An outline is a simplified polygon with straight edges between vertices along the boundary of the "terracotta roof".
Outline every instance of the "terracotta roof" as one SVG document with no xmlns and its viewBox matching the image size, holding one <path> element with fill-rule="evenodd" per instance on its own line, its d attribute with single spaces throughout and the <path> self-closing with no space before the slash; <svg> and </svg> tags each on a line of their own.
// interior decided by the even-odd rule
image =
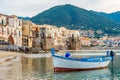
<svg viewBox="0 0 120 80">
<path fill-rule="evenodd" d="M 14 18 L 18 16 L 15 15 L 10 15 L 9 18 Z"/>
<path fill-rule="evenodd" d="M 80 40 L 91 40 L 88 38 L 80 38 Z"/>
<path fill-rule="evenodd" d="M 8 15 L 0 13 L 0 16 L 4 16 L 8 17 Z"/>
<path fill-rule="evenodd" d="M 18 16 L 15 15 L 11 15 L 11 16 L 4 14 L 0 13 L 0 16 L 5 16 L 10 18 L 14 18 Z"/>
</svg>

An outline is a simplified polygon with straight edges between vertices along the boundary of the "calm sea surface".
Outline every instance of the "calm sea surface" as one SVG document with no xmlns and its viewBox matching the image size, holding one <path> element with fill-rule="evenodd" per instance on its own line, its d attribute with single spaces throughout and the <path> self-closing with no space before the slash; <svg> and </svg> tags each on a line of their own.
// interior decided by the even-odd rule
<svg viewBox="0 0 120 80">
<path fill-rule="evenodd" d="M 97 70 L 81 71 L 66 72 L 58 73 L 54 73 L 53 70 L 53 66 L 51 58 L 51 55 L 49 54 L 30 54 L 28 55 L 18 56 L 16 60 L 14 57 L 14 59 L 6 61 L 6 63 L 4 60 L 3 64 L 1 60 L 0 67 L 0 80 L 120 80 L 120 57 L 118 54 L 115 58 L 114 63 L 114 65 L 112 69 L 111 62 L 108 67 L 109 68 Z M 87 55 L 83 55 L 81 56 L 85 56 Z"/>
</svg>

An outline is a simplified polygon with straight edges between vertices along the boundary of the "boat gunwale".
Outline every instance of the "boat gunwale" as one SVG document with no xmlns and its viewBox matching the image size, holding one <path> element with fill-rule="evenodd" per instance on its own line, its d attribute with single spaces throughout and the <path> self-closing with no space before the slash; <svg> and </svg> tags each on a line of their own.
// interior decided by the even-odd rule
<svg viewBox="0 0 120 80">
<path fill-rule="evenodd" d="M 67 60 L 77 61 L 86 62 L 106 62 L 112 59 L 110 56 L 98 56 L 96 57 L 102 58 L 102 60 L 82 60 L 82 58 L 73 58 L 69 57 L 59 56 L 54 54 L 54 55 L 51 56 L 54 57 L 55 57 Z M 106 59 L 105 61 L 105 57 L 110 59 L 107 60 Z M 91 58 L 90 56 L 89 58 Z M 87 57 L 86 59 L 88 59 Z M 103 58 L 103 57 L 104 57 L 104 58 Z"/>
</svg>

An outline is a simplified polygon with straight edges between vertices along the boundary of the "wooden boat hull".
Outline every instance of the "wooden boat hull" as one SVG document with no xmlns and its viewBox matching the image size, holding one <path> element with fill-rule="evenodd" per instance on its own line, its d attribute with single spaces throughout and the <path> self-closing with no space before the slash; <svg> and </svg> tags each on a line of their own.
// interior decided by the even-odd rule
<svg viewBox="0 0 120 80">
<path fill-rule="evenodd" d="M 106 68 L 108 65 L 110 61 L 110 60 L 103 61 L 97 62 L 98 61 L 94 62 L 94 61 L 89 62 L 85 61 L 75 60 L 72 59 L 72 60 L 68 58 L 68 59 L 58 57 L 54 56 L 52 56 L 53 63 L 54 67 L 54 71 L 56 72 L 60 71 L 58 72 L 63 71 L 72 71 L 85 70 L 90 70 L 99 69 Z"/>
<path fill-rule="evenodd" d="M 56 67 L 54 68 L 54 72 L 63 72 L 76 71 L 81 71 L 90 70 L 103 69 L 108 67 L 106 66 L 104 67 L 92 68 L 85 68 L 87 69 L 83 68 L 85 69 L 79 68 L 62 68 Z"/>
</svg>

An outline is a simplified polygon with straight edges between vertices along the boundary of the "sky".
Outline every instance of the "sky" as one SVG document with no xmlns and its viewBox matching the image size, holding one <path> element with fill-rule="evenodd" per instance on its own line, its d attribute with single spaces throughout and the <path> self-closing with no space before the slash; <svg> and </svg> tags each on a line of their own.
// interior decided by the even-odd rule
<svg viewBox="0 0 120 80">
<path fill-rule="evenodd" d="M 0 13 L 6 14 L 8 15 L 12 15 L 23 16 L 23 17 L 27 16 L 31 17 L 37 15 L 37 14 L 42 12 L 43 11 L 48 9 L 54 6 L 61 5 L 69 4 L 77 6 L 81 8 L 87 9 L 88 10 L 92 10 L 100 12 L 104 12 L 109 13 L 113 12 L 120 11 L 120 0 L 0 0 Z"/>
</svg>

